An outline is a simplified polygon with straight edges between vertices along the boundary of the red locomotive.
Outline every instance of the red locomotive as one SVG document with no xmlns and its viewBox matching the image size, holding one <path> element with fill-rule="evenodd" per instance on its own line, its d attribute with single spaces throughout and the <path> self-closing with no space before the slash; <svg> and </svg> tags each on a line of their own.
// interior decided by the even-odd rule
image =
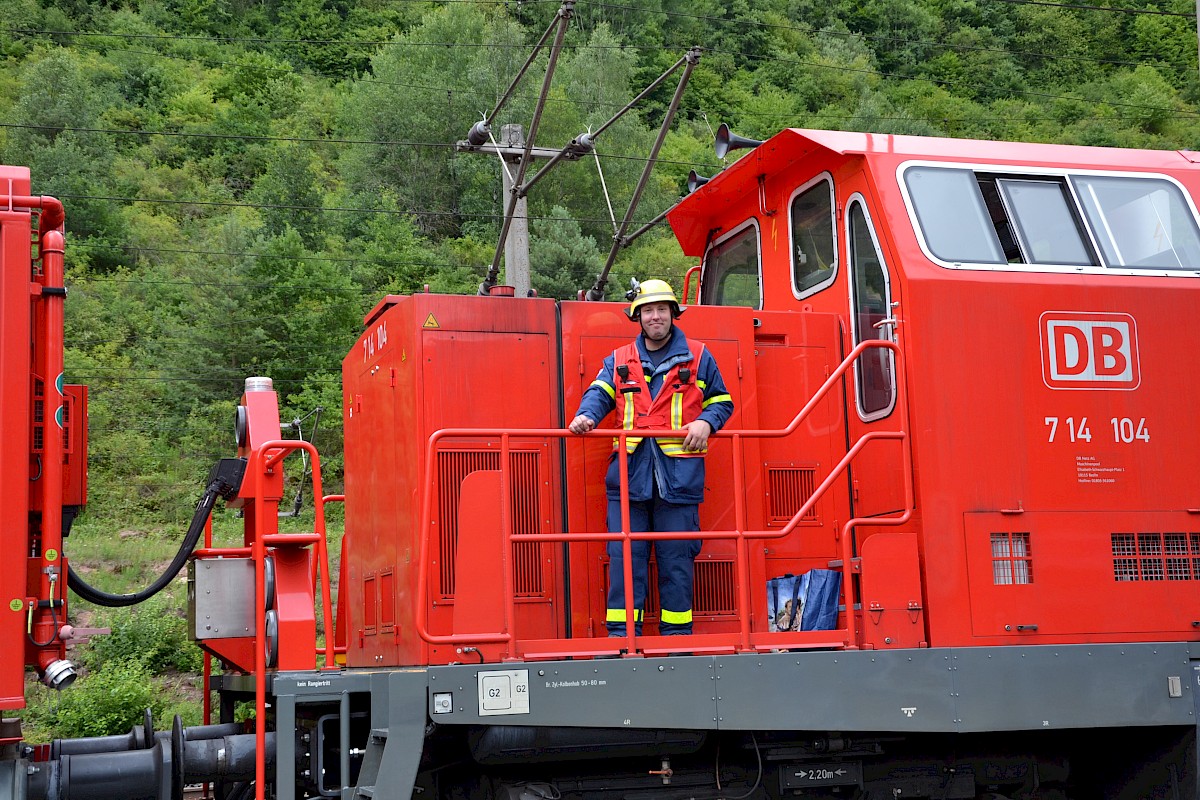
<svg viewBox="0 0 1200 800">
<path fill-rule="evenodd" d="M 199 548 L 190 562 L 196 640 L 221 660 L 222 725 L 89 743 L 59 743 L 57 757 L 32 763 L 17 749 L 1 765 L 10 798 L 174 797 L 185 782 L 218 779 L 221 796 L 460 799 L 833 797 L 1197 798 L 1197 726 L 1200 697 L 1200 451 L 1188 407 L 1200 386 L 1186 359 L 1200 344 L 1188 319 L 1200 296 L 1200 172 L 1195 154 L 790 130 L 758 144 L 721 131 L 717 147 L 754 149 L 689 195 L 667 216 L 684 250 L 702 263 L 678 283 L 689 309 L 681 325 L 716 356 L 736 406 L 732 420 L 711 440 L 690 637 L 660 637 L 653 591 L 642 636 L 606 636 L 607 543 L 657 535 L 606 531 L 604 473 L 620 430 L 573 436 L 563 429 L 604 356 L 633 337 L 623 304 L 423 294 L 382 299 L 343 365 L 346 527 L 335 616 L 329 593 L 321 503 L 312 534 L 279 534 L 280 459 L 301 443 L 281 441 L 270 381 L 250 378 L 238 415 L 238 457 L 218 464 L 205 495 L 241 504 L 247 519 L 243 548 Z M 62 652 L 50 641 L 63 617 L 58 508 L 80 504 L 82 430 L 58 453 L 58 437 L 30 437 L 53 413 L 61 277 L 56 205 L 28 195 L 28 175 L 13 169 L 4 222 L 3 358 L 35 340 L 35 358 L 3 371 L 4 471 L 31 493 L 0 533 L 30 555 L 0 572 L 12 610 L 3 627 L 5 707 L 20 707 L 20 662 L 36 665 L 51 683 Z M 776 630 L 770 580 L 827 569 L 841 576 L 837 621 L 829 630 Z M 256 699 L 255 734 L 227 728 L 236 700 Z M 28 282 L 31 215 L 40 208 L 39 258 Z M 336 635 L 317 651 L 314 604 Z"/>
</svg>

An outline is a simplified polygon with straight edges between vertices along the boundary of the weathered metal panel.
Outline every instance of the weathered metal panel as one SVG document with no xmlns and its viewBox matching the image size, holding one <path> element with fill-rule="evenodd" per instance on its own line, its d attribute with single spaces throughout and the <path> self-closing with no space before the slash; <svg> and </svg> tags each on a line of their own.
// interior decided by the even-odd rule
<svg viewBox="0 0 1200 800">
<path fill-rule="evenodd" d="M 714 658 L 718 690 L 719 726 L 723 729 L 766 730 L 867 730 L 921 732 L 954 730 L 956 713 L 952 679 L 952 652 L 945 650 L 914 649 L 910 650 L 785 653 Z"/>
<path fill-rule="evenodd" d="M 1192 695 L 1196 690 L 1190 661 L 1196 646 L 1180 643 L 1093 645 L 1010 648 L 966 648 L 954 650 L 952 671 L 957 711 L 957 731 L 980 731 L 1181 725 L 1196 725 Z M 1174 677 L 1179 679 L 1179 697 L 1171 697 Z"/>
</svg>

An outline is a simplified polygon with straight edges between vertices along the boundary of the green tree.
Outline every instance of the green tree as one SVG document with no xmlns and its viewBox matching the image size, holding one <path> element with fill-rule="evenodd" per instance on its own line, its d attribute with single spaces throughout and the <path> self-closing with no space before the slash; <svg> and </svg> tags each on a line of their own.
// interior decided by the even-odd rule
<svg viewBox="0 0 1200 800">
<path fill-rule="evenodd" d="M 474 172 L 494 176 L 498 167 L 486 158 L 455 159 L 448 145 L 466 134 L 467 129 L 498 99 L 504 77 L 514 75 L 522 62 L 520 48 L 524 46 L 519 26 L 502 21 L 493 26 L 483 12 L 471 6 L 456 5 L 429 13 L 421 25 L 399 36 L 372 59 L 372 77 L 353 84 L 345 94 L 339 124 L 348 137 L 375 143 L 344 149 L 338 165 L 347 182 L 362 194 L 394 195 L 401 208 L 415 214 L 422 231 L 440 236 L 458 233 L 460 208 L 467 207 L 481 214 L 495 213 L 494 199 L 499 176 L 483 181 L 485 199 L 461 197 L 459 187 L 469 190 L 480 184 L 471 179 Z M 490 43 L 495 47 L 437 46 L 441 43 L 471 45 Z"/>
<path fill-rule="evenodd" d="M 573 299 L 579 290 L 589 288 L 603 265 L 604 258 L 597 248 L 595 239 L 582 235 L 579 223 L 572 218 L 564 207 L 553 206 L 549 218 L 534 220 L 531 226 L 530 256 L 532 268 L 532 284 L 541 296 L 562 299 Z"/>
<path fill-rule="evenodd" d="M 24 90 L 10 111 L 13 122 L 22 126 L 20 135 L 9 135 L 0 156 L 5 162 L 28 165 L 37 178 L 41 192 L 71 199 L 71 211 L 67 224 L 69 232 L 90 240 L 92 262 L 107 269 L 117 262 L 122 235 L 120 218 L 108 197 L 115 153 L 111 141 L 96 131 L 99 113 L 112 101 L 112 96 L 97 79 L 103 70 L 70 51 L 53 50 L 43 58 L 28 62 L 23 73 Z"/>
<path fill-rule="evenodd" d="M 315 248 L 320 246 L 323 235 L 321 207 L 322 197 L 319 187 L 324 184 L 321 162 L 310 148 L 298 144 L 275 146 L 265 172 L 248 196 L 252 201 L 261 204 L 264 221 L 264 232 L 269 236 L 282 236 L 287 229 L 295 232 L 307 247 Z"/>
<path fill-rule="evenodd" d="M 247 280 L 254 285 L 243 306 L 250 327 L 262 333 L 261 345 L 248 361 L 259 374 L 272 377 L 283 400 L 302 392 L 305 386 L 336 380 L 342 359 L 355 339 L 360 320 L 360 296 L 347 272 L 305 247 L 298 232 L 288 229 L 278 236 L 264 241 L 259 248 L 263 254 L 246 271 Z"/>
<path fill-rule="evenodd" d="M 347 43 L 342 16 L 326 6 L 324 0 L 283 0 L 279 13 L 279 31 L 285 39 L 291 40 L 281 47 L 280 54 L 296 59 L 299 63 L 326 76 L 338 78 L 349 77 L 367 65 L 363 49 Z"/>
</svg>

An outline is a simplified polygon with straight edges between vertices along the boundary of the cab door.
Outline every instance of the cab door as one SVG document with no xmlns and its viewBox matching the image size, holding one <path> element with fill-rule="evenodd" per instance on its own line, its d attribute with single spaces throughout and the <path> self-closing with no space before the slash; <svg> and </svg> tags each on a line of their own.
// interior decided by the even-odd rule
<svg viewBox="0 0 1200 800">
<path fill-rule="evenodd" d="M 895 340 L 899 305 L 899 283 L 877 226 L 884 223 L 884 216 L 873 202 L 862 173 L 845 183 L 843 226 L 849 311 L 848 351 L 864 340 Z M 901 418 L 903 406 L 899 401 L 895 354 L 889 349 L 871 348 L 862 354 L 847 374 L 847 412 L 848 448 L 852 448 L 860 438 L 870 432 L 907 430 L 907 421 Z M 901 512 L 905 503 L 903 460 L 905 450 L 897 440 L 871 440 L 850 465 L 852 510 L 856 517 L 878 516 Z"/>
</svg>

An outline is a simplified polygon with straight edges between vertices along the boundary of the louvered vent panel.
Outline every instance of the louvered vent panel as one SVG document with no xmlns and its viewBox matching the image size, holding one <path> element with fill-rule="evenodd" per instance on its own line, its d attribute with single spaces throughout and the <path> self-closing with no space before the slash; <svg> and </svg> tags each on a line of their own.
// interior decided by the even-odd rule
<svg viewBox="0 0 1200 800">
<path fill-rule="evenodd" d="M 379 623 L 383 633 L 394 631 L 395 617 L 395 575 L 393 570 L 389 569 L 380 574 L 379 579 L 380 606 L 379 613 Z"/>
<path fill-rule="evenodd" d="M 472 472 L 499 469 L 500 453 L 493 451 L 464 450 L 460 451 L 439 451 L 438 456 L 438 520 L 440 528 L 439 551 L 439 585 L 443 598 L 452 598 L 455 592 L 455 559 L 458 535 L 458 512 L 462 479 Z M 512 527 L 514 534 L 530 534 L 539 532 L 540 484 L 538 477 L 538 452 L 511 451 L 510 456 L 511 470 L 510 501 Z M 545 590 L 544 577 L 540 556 L 542 545 L 531 542 L 518 542 L 513 545 L 514 588 L 517 597 L 543 596 Z"/>
<path fill-rule="evenodd" d="M 801 507 L 811 496 L 815 487 L 815 467 L 767 467 L 767 479 L 769 491 L 768 508 L 768 525 L 778 526 L 787 524 Z M 814 521 L 818 518 L 814 507 L 800 519 L 806 521 Z"/>
<path fill-rule="evenodd" d="M 536 534 L 539 530 L 538 524 L 540 503 L 537 454 L 532 452 L 511 452 L 510 456 L 512 464 L 512 525 L 514 534 Z M 544 594 L 544 573 L 541 562 L 542 545 L 535 542 L 518 542 L 513 544 L 514 572 L 514 588 L 517 597 L 535 597 Z"/>
<path fill-rule="evenodd" d="M 64 396 L 62 409 L 63 409 L 62 429 L 63 447 L 64 454 L 71 454 L 72 442 L 70 436 L 73 402 L 69 397 Z"/>
<path fill-rule="evenodd" d="M 378 609 L 376 576 L 372 575 L 363 578 L 364 592 L 363 596 L 364 606 L 364 632 L 369 635 L 374 635 L 377 631 L 377 615 Z"/>
<path fill-rule="evenodd" d="M 734 564 L 730 561 L 715 561 L 706 560 L 695 562 L 695 581 L 693 589 L 694 604 L 693 615 L 718 616 L 732 616 L 735 612 L 734 585 Z"/>
<path fill-rule="evenodd" d="M 470 473 L 481 470 L 495 470 L 498 466 L 499 454 L 494 452 L 466 451 L 438 451 L 438 520 L 440 524 L 440 544 L 439 551 L 440 585 L 442 596 L 453 597 L 455 590 L 455 565 L 458 531 L 458 510 L 462 480 Z"/>
</svg>

